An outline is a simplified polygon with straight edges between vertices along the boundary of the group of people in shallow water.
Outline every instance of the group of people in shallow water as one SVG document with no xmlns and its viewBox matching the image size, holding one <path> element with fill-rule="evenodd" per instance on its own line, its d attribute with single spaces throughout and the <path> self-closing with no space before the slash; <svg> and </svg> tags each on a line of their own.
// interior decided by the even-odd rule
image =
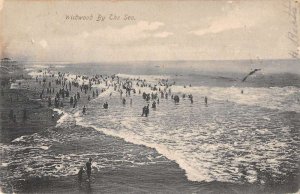
<svg viewBox="0 0 300 194">
<path fill-rule="evenodd" d="M 49 70 L 43 71 L 43 75 L 35 78 L 38 83 L 42 86 L 42 90 L 40 94 L 40 99 L 46 99 L 49 107 L 53 106 L 57 108 L 66 106 L 64 104 L 67 98 L 71 107 L 76 108 L 78 105 L 82 93 L 86 94 L 88 100 L 91 100 L 91 93 L 93 98 L 97 97 L 111 87 L 120 94 L 121 100 L 124 106 L 127 103 L 123 93 L 125 93 L 126 97 L 130 97 L 133 92 L 133 94 L 142 94 L 142 96 L 148 105 L 142 108 L 142 116 L 148 117 L 149 113 L 149 104 L 151 100 L 152 102 L 151 108 L 155 110 L 160 102 L 158 94 L 160 94 L 160 98 L 168 99 L 169 95 L 175 103 L 179 103 L 180 99 L 179 94 L 173 94 L 170 87 L 176 83 L 174 82 L 169 84 L 168 79 L 162 79 L 156 84 L 150 84 L 144 79 L 125 79 L 121 80 L 118 76 L 114 75 L 110 76 L 96 75 L 91 78 L 87 76 L 76 75 L 76 78 L 71 80 L 67 77 L 69 74 L 58 72 L 57 76 Z M 95 84 L 102 84 L 104 83 L 107 88 L 95 89 L 91 86 Z M 8 116 L 12 120 L 16 123 L 16 115 L 11 111 Z M 150 88 L 151 93 L 142 92 L 142 88 Z M 87 108 L 84 104 L 82 111 L 83 115 L 87 113 Z M 193 95 L 189 93 L 188 97 L 191 103 L 193 103 Z M 27 120 L 27 113 L 25 109 L 23 112 L 23 119 Z M 103 105 L 103 109 L 108 109 L 108 102 L 106 101 Z M 208 103 L 208 99 L 205 95 L 204 101 L 207 106 Z M 132 105 L 133 101 L 131 97 L 130 100 L 130 105 Z M 186 95 L 183 93 L 182 98 L 184 99 Z M 55 88 L 55 83 L 60 89 Z M 111 91 L 109 97 L 113 96 Z M 54 113 L 51 118 L 55 118 Z M 3 89 L 2 91 L 2 97 L 4 94 Z M 134 88 L 135 85 L 139 88 Z M 54 103 L 51 102 L 54 98 Z M 242 89 L 241 93 L 243 93 Z M 53 98 L 51 96 L 54 95 Z"/>
<path fill-rule="evenodd" d="M 170 86 L 174 85 L 176 82 L 170 83 L 168 79 L 163 79 L 159 80 L 157 84 L 149 83 L 144 79 L 137 79 L 133 78 L 121 79 L 115 75 L 110 76 L 96 75 L 92 77 L 76 75 L 76 78 L 71 80 L 65 76 L 70 74 L 62 73 L 58 72 L 58 76 L 48 71 L 48 76 L 53 79 L 47 84 L 47 74 L 46 71 L 43 75 L 43 90 L 41 94 L 41 98 L 44 94 L 44 89 L 47 88 L 47 94 L 54 94 L 55 96 L 54 103 L 55 107 L 64 107 L 63 98 L 69 98 L 69 103 L 73 108 L 77 107 L 79 100 L 81 96 L 80 93 L 84 93 L 89 101 L 91 100 L 91 93 L 93 98 L 97 97 L 103 92 L 112 87 L 114 91 L 119 92 L 122 104 L 126 106 L 126 97 L 130 97 L 132 93 L 137 94 L 135 93 L 141 94 L 147 105 L 142 108 L 142 116 L 148 117 L 149 113 L 149 104 L 152 100 L 151 107 L 155 110 L 160 102 L 159 93 L 161 98 L 166 99 L 170 96 L 173 101 L 177 104 L 180 102 L 180 98 L 178 94 L 174 94 L 171 90 Z M 192 94 L 182 94 L 182 99 L 186 99 L 186 95 L 192 104 L 194 101 Z M 105 84 L 105 88 L 98 90 L 93 87 L 94 84 Z M 53 80 L 56 85 L 61 86 L 58 92 L 55 95 Z M 48 105 L 52 107 L 52 100 L 50 96 L 48 96 Z M 86 104 L 82 109 L 82 113 L 86 115 L 87 109 Z M 108 109 L 108 102 L 106 101 L 103 105 L 103 109 Z M 140 92 L 144 88 L 148 88 L 151 92 Z M 205 95 L 204 100 L 206 106 L 208 103 L 208 99 Z M 130 98 L 130 106 L 133 103 L 132 98 Z M 111 91 L 109 98 L 113 95 Z M 139 88 L 134 88 L 135 85 Z M 71 94 L 71 90 L 72 92 L 74 95 Z M 39 80 L 36 78 L 37 82 Z"/>
</svg>

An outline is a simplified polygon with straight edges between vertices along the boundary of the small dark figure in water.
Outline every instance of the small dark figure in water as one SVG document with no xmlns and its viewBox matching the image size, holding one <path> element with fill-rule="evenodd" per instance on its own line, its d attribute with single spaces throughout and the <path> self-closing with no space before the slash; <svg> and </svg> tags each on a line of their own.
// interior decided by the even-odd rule
<svg viewBox="0 0 300 194">
<path fill-rule="evenodd" d="M 103 106 L 104 109 L 108 109 L 108 103 L 106 101 Z"/>
<path fill-rule="evenodd" d="M 144 116 L 146 111 L 144 110 L 146 110 L 146 106 L 144 106 L 142 111 L 142 115 L 140 116 Z"/>
<path fill-rule="evenodd" d="M 156 103 L 157 102 L 153 101 L 152 106 L 153 109 L 157 108 L 156 107 Z"/>
<path fill-rule="evenodd" d="M 175 103 L 179 103 L 179 96 L 177 95 L 175 95 L 174 98 Z"/>
<path fill-rule="evenodd" d="M 88 101 L 90 101 L 90 95 L 88 95 Z"/>
<path fill-rule="evenodd" d="M 146 117 L 148 117 L 149 111 L 149 103 L 146 108 Z"/>
<path fill-rule="evenodd" d="M 92 159 L 93 158 L 89 158 L 89 160 L 86 164 L 86 168 L 88 180 L 90 180 L 91 173 Z"/>
<path fill-rule="evenodd" d="M 74 100 L 72 96 L 70 99 L 70 104 L 72 105 Z"/>
<path fill-rule="evenodd" d="M 126 99 L 124 97 L 122 101 L 123 103 L 124 106 L 126 103 Z"/>
<path fill-rule="evenodd" d="M 205 95 L 205 103 L 207 106 L 208 100 L 208 99 Z"/>
<path fill-rule="evenodd" d="M 144 106 L 143 109 L 142 116 L 144 116 L 144 114 L 146 118 L 147 117 L 149 113 L 149 103 L 148 106 Z"/>
<path fill-rule="evenodd" d="M 78 173 L 78 180 L 79 186 L 81 186 L 83 173 L 84 172 L 83 167 L 81 167 Z"/>
<path fill-rule="evenodd" d="M 52 106 L 51 97 L 48 97 L 48 105 L 49 107 Z"/>
<path fill-rule="evenodd" d="M 70 95 L 70 93 L 68 89 L 66 92 L 66 97 L 68 98 Z M 75 96 L 74 99 L 76 96 L 75 94 Z"/>
<path fill-rule="evenodd" d="M 191 93 L 190 95 L 188 95 L 189 100 L 190 99 L 192 105 L 193 103 L 193 97 Z"/>
<path fill-rule="evenodd" d="M 146 101 L 149 101 L 150 99 L 150 94 L 147 94 L 146 97 Z"/>
<path fill-rule="evenodd" d="M 82 113 L 85 114 L 86 112 L 86 107 L 84 105 Z"/>
</svg>

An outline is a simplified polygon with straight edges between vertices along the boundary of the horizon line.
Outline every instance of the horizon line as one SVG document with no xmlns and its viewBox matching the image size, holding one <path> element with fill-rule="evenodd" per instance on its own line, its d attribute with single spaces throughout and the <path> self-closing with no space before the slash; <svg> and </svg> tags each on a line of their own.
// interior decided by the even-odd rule
<svg viewBox="0 0 300 194">
<path fill-rule="evenodd" d="M 186 59 L 188 60 L 183 59 L 177 60 L 129 60 L 105 61 L 53 61 L 35 60 L 18 60 L 10 58 L 12 61 L 19 62 L 33 62 L 52 63 L 109 63 L 128 62 L 188 62 L 195 61 L 193 62 L 215 61 L 274 61 L 278 60 L 279 61 L 288 60 L 293 61 L 300 60 L 299 58 L 286 58 L 260 59 L 216 59 L 198 60 L 192 60 Z M 5 58 L 7 58 L 6 56 Z"/>
</svg>

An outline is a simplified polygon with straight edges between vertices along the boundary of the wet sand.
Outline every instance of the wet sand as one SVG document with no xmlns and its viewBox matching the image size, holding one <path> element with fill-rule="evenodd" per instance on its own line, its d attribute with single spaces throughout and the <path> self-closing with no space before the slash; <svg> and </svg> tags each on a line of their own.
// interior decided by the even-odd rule
<svg viewBox="0 0 300 194">
<path fill-rule="evenodd" d="M 4 92 L 4 96 L 2 96 L 0 101 L 1 113 L 0 137 L 1 143 L 9 143 L 14 139 L 23 135 L 29 135 L 34 133 L 39 132 L 51 126 L 55 126 L 56 122 L 59 118 L 57 115 L 53 120 L 52 118 L 53 110 L 49 108 L 37 98 L 38 95 L 34 92 L 26 90 L 11 90 L 5 87 Z M 16 115 L 16 123 L 8 117 L 10 110 L 13 110 Z M 27 119 L 23 119 L 23 110 L 26 109 L 27 113 Z M 11 95 L 14 101 L 10 102 L 10 97 Z"/>
</svg>

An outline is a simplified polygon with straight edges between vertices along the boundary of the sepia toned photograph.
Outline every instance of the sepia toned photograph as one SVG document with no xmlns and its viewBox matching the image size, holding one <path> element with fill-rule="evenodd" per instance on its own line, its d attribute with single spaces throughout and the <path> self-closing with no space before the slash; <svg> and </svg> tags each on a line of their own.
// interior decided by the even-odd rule
<svg viewBox="0 0 300 194">
<path fill-rule="evenodd" d="M 300 45 L 300 2 L 296 0 L 149 0 L 87 0 L 44 0 L 0 0 L 0 57 L 1 61 L 0 78 L 1 85 L 0 108 L 0 193 L 129 193 L 238 194 L 300 194 Z"/>
</svg>

